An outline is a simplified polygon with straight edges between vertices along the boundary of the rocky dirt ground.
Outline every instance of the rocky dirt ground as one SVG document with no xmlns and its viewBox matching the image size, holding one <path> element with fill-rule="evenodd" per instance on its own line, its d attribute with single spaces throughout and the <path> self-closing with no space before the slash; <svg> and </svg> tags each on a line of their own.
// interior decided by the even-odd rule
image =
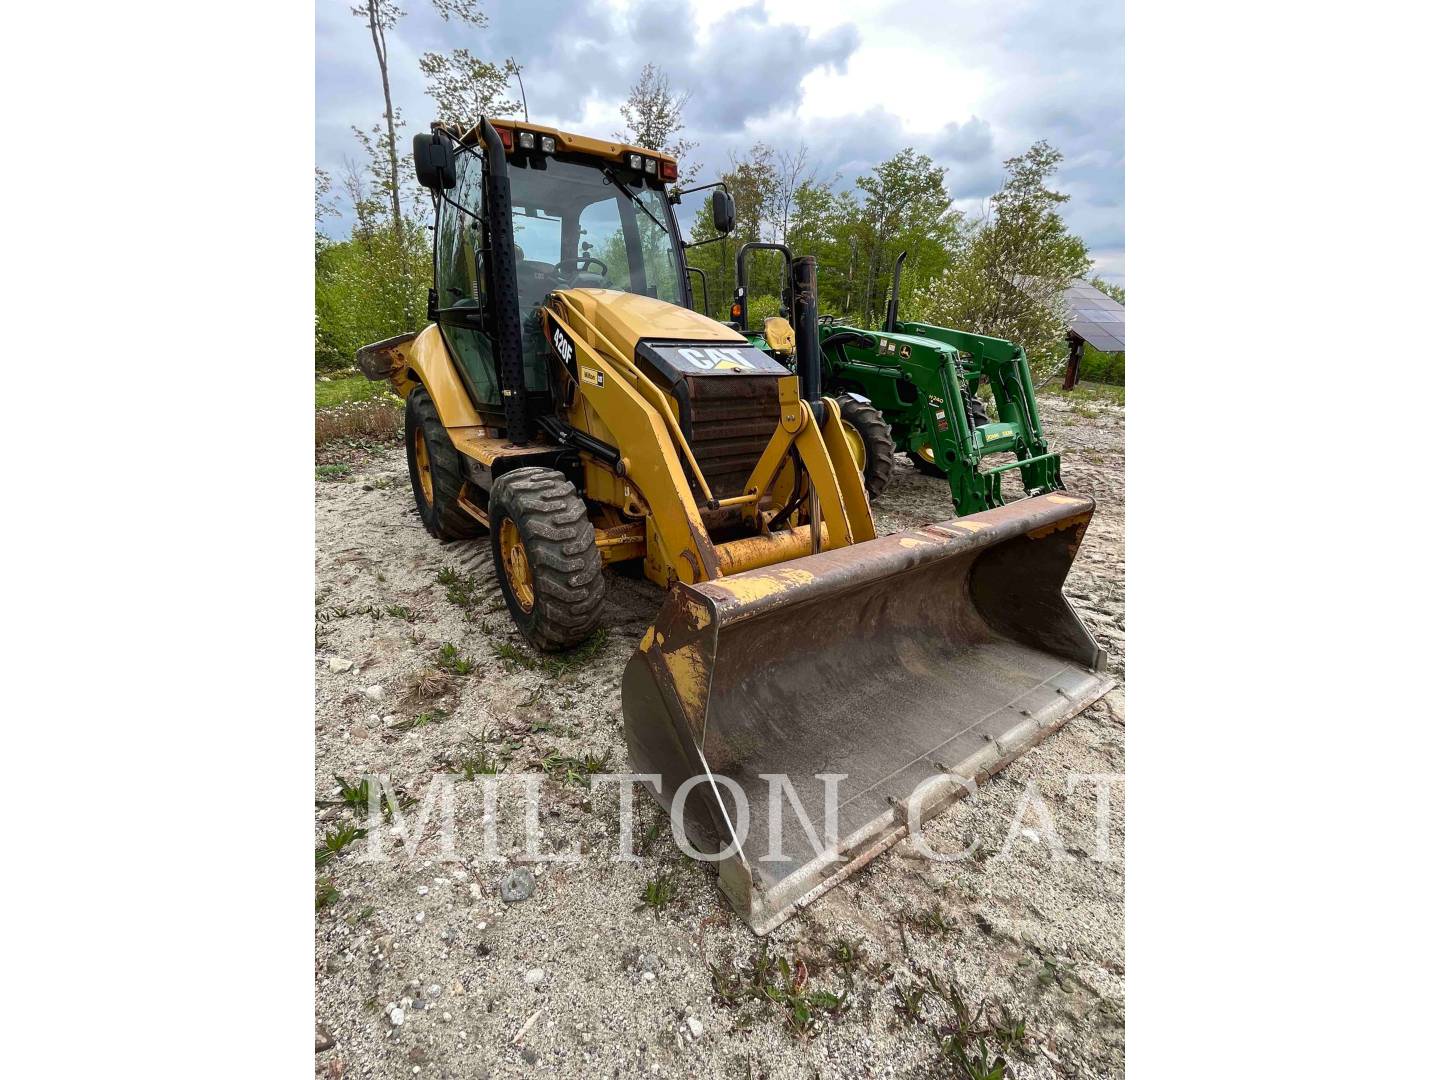
<svg viewBox="0 0 1440 1080">
<path fill-rule="evenodd" d="M 766 950 L 723 900 L 711 869 L 680 856 L 647 796 L 636 791 L 638 862 L 618 862 L 618 786 L 589 787 L 590 771 L 628 771 L 619 698 L 620 673 L 661 599 L 649 582 L 609 573 L 607 633 L 597 645 L 556 662 L 536 658 L 513 633 L 490 566 L 488 541 L 440 546 L 416 519 L 402 450 L 323 455 L 316 482 L 316 848 L 316 991 L 316 1070 L 321 1076 L 430 1077 L 586 1076 L 889 1077 L 964 1075 L 962 1058 L 1005 1056 L 1013 1077 L 1115 1077 L 1124 1073 L 1124 512 L 1122 407 L 1042 397 L 1042 412 L 1071 490 L 1094 495 L 1099 505 L 1066 590 L 1106 649 L 1121 686 L 925 829 L 932 849 L 958 852 L 978 838 L 975 855 L 959 862 L 929 863 L 904 842 L 769 936 Z M 952 517 L 946 486 L 904 464 L 875 508 L 881 533 Z M 482 791 L 497 769 L 507 791 L 518 773 L 540 773 L 539 855 L 580 850 L 579 862 L 542 862 L 525 853 L 520 816 L 504 797 L 488 822 Z M 391 825 L 345 844 L 367 815 L 343 800 L 363 774 L 388 774 L 404 805 Z M 422 831 L 418 820 L 433 775 L 459 774 L 453 790 L 457 861 L 446 860 L 438 806 Z M 964 1010 L 978 1011 L 970 1036 L 957 1038 Z M 494 824 L 497 858 L 486 859 L 482 836 Z M 1107 811 L 1095 774 L 1111 778 Z"/>
</svg>

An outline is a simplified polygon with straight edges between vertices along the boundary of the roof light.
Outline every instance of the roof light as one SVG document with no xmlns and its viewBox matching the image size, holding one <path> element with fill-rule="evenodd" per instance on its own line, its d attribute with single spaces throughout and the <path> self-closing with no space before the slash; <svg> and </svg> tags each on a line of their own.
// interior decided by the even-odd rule
<svg viewBox="0 0 1440 1080">
<path fill-rule="evenodd" d="M 650 175 L 655 175 L 657 170 L 657 163 L 655 159 L 647 158 L 644 161 L 644 172 Z"/>
<path fill-rule="evenodd" d="M 541 136 L 541 150 L 546 153 L 554 153 L 556 149 L 556 142 L 554 138 L 550 136 Z"/>
<path fill-rule="evenodd" d="M 642 167 L 642 157 L 638 154 L 629 154 L 627 160 L 629 168 L 639 171 Z"/>
<path fill-rule="evenodd" d="M 523 132 L 519 134 L 519 144 L 522 150 L 533 150 L 535 147 L 535 137 L 534 133 L 528 132 Z"/>
<path fill-rule="evenodd" d="M 678 177 L 678 166 L 674 161 L 660 161 L 660 176 L 662 180 L 669 181 L 675 181 Z"/>
<path fill-rule="evenodd" d="M 513 133 L 509 128 L 499 127 L 496 130 L 504 147 L 507 152 L 513 150 Z"/>
</svg>

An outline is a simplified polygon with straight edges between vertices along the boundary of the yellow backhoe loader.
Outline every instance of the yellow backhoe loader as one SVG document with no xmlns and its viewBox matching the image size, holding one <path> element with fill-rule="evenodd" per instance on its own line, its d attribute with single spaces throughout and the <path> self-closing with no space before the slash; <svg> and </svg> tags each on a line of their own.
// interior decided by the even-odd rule
<svg viewBox="0 0 1440 1080">
<path fill-rule="evenodd" d="M 664 153 L 518 121 L 484 120 L 469 129 L 437 124 L 414 140 L 417 174 L 436 202 L 434 277 L 427 328 L 362 349 L 356 360 L 370 378 L 388 379 L 405 401 L 406 445 L 417 510 L 428 531 L 443 541 L 489 535 L 500 587 L 516 625 L 538 649 L 567 649 L 586 639 L 603 619 L 604 564 L 634 561 L 667 595 L 623 675 L 622 704 L 633 769 L 658 776 L 656 795 L 667 808 L 682 795 L 686 842 L 717 857 L 721 887 L 753 929 L 764 933 L 906 834 L 907 830 L 1070 719 L 1111 687 L 1102 653 L 1060 592 L 1094 503 L 1059 492 L 879 539 L 837 401 L 821 396 L 814 259 L 789 263 L 794 325 L 779 319 L 766 324 L 767 355 L 736 330 L 696 313 L 674 206 L 677 162 Z M 719 235 L 733 230 L 734 202 L 723 184 L 711 184 L 710 210 Z M 782 814 L 766 817 L 778 784 Z"/>
</svg>

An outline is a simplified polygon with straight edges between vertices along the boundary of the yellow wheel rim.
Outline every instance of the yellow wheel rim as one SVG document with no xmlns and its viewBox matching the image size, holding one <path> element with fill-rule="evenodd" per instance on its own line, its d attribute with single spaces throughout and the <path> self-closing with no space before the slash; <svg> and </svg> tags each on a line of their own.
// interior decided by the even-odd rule
<svg viewBox="0 0 1440 1080">
<path fill-rule="evenodd" d="M 858 429 L 845 420 L 841 424 L 843 434 L 851 455 L 855 462 L 858 469 L 863 473 L 867 462 L 867 456 L 864 440 Z"/>
<path fill-rule="evenodd" d="M 919 455 L 931 464 L 936 464 L 934 449 L 928 445 L 924 445 L 917 451 Z"/>
<path fill-rule="evenodd" d="M 513 519 L 507 518 L 502 523 L 499 536 L 502 561 L 510 588 L 521 609 L 527 613 L 532 609 L 535 596 L 533 582 L 533 577 L 526 552 Z"/>
<path fill-rule="evenodd" d="M 416 427 L 413 438 L 416 470 L 422 492 L 427 505 L 433 505 L 434 498 L 433 491 L 433 482 L 427 445 L 421 428 Z"/>
</svg>

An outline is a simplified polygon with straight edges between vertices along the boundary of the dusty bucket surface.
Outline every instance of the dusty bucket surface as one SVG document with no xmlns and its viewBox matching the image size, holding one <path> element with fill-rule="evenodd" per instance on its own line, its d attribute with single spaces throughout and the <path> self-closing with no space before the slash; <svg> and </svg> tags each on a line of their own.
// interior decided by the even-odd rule
<svg viewBox="0 0 1440 1080">
<path fill-rule="evenodd" d="M 730 851 L 719 863 L 721 887 L 753 929 L 764 934 L 907 834 L 912 811 L 917 825 L 1047 736 L 1112 688 L 1104 654 L 1060 591 L 1095 505 L 1090 498 L 1051 493 L 980 513 L 696 585 L 672 587 L 653 627 L 627 665 L 621 690 L 627 738 L 635 771 L 661 775 L 660 802 L 668 808 L 684 782 L 694 777 L 684 805 L 689 842 L 706 852 Z M 827 797 L 835 830 L 826 835 Z"/>
</svg>

